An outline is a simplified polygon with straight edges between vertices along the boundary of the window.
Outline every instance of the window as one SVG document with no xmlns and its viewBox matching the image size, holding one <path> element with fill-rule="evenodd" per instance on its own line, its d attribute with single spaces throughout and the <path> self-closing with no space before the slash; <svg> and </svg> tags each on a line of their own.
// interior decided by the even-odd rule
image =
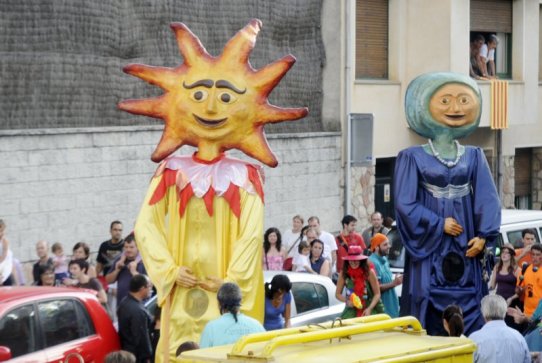
<svg viewBox="0 0 542 363">
<path fill-rule="evenodd" d="M 389 241 L 390 241 L 391 245 L 388 257 L 389 262 L 391 267 L 398 268 L 404 268 L 405 260 L 404 252 L 405 250 L 402 243 L 401 238 L 398 231 L 395 225 L 389 232 L 387 236 Z"/>
<path fill-rule="evenodd" d="M 38 308 L 40 320 L 43 328 L 45 339 L 45 347 L 51 347 L 94 334 L 94 328 L 89 319 L 88 315 L 80 303 L 70 300 L 55 300 L 38 303 Z"/>
<path fill-rule="evenodd" d="M 0 339 L 1 345 L 6 346 L 11 350 L 12 358 L 15 358 L 38 350 L 35 321 L 34 319 L 35 313 L 34 309 L 32 305 L 27 305 L 15 309 L 7 313 L 0 321 Z"/>
<path fill-rule="evenodd" d="M 356 0 L 356 43 L 355 47 L 356 57 L 356 78 L 373 79 L 387 79 L 388 77 L 388 7 L 388 0 Z"/>
<path fill-rule="evenodd" d="M 318 298 L 320 307 L 328 307 L 329 305 L 329 300 L 327 290 L 324 286 L 321 285 L 316 283 L 317 284 L 314 284 Z"/>
<path fill-rule="evenodd" d="M 507 232 L 508 241 L 516 248 L 523 248 L 523 246 L 522 233 L 523 229 L 520 230 Z M 535 239 L 536 239 L 535 243 L 540 243 L 538 235 L 535 234 Z"/>
<path fill-rule="evenodd" d="M 499 78 L 511 78 L 512 72 L 512 4 L 513 0 L 470 0 L 470 19 L 471 41 L 478 33 L 485 37 L 486 43 L 491 35 L 496 35 L 499 40 L 495 53 L 495 61 L 496 73 Z"/>
<path fill-rule="evenodd" d="M 304 313 L 321 308 L 321 302 L 320 300 L 314 284 L 305 282 L 292 283 L 292 293 L 295 301 L 296 309 L 298 315 Z M 326 301 L 327 299 L 327 293 L 326 295 Z"/>
</svg>

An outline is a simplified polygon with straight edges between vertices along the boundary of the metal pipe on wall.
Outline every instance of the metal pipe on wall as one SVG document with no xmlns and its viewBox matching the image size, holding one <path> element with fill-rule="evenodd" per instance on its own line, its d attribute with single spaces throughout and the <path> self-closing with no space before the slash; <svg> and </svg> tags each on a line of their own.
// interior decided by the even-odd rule
<svg viewBox="0 0 542 363">
<path fill-rule="evenodd" d="M 346 148 L 345 153 L 346 157 L 345 170 L 345 177 L 344 186 L 345 190 L 344 195 L 344 214 L 351 214 L 352 204 L 350 200 L 351 196 L 350 184 L 351 172 L 351 121 L 350 116 L 351 112 L 352 84 L 353 77 L 352 76 L 353 68 L 355 32 L 355 22 L 354 20 L 356 11 L 355 2 L 354 0 L 345 0 L 345 72 L 344 95 L 345 99 L 344 103 L 345 111 L 346 133 L 344 143 Z"/>
</svg>

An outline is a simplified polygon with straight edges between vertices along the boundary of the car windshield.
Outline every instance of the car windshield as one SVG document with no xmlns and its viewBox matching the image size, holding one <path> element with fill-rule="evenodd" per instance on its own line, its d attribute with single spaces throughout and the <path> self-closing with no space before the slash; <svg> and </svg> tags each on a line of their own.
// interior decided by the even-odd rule
<svg viewBox="0 0 542 363">
<path fill-rule="evenodd" d="M 405 260 L 405 250 L 402 243 L 399 233 L 395 226 L 390 230 L 387 236 L 391 244 L 390 252 L 388 258 L 391 267 L 400 268 L 404 268 Z"/>
</svg>

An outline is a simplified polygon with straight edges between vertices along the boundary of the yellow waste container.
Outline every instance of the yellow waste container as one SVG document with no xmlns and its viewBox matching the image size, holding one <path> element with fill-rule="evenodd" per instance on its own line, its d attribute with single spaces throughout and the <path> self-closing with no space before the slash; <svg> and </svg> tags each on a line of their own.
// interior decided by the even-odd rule
<svg viewBox="0 0 542 363">
<path fill-rule="evenodd" d="M 308 362 L 312 363 L 349 362 L 376 362 L 381 363 L 402 362 L 452 362 L 456 363 L 473 361 L 473 353 L 476 348 L 475 343 L 467 338 L 441 337 L 428 336 L 417 319 L 413 317 L 404 317 L 391 319 L 386 313 L 367 317 L 357 318 L 320 324 L 247 335 L 239 340 L 235 344 L 185 352 L 178 358 L 178 362 L 223 362 L 232 363 L 253 362 L 295 363 Z"/>
</svg>

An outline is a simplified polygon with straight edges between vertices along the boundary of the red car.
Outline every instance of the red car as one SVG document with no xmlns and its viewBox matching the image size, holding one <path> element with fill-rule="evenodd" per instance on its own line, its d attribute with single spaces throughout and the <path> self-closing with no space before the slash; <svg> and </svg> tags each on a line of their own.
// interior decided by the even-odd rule
<svg viewBox="0 0 542 363">
<path fill-rule="evenodd" d="M 9 362 L 102 362 L 108 353 L 120 349 L 119 338 L 105 309 L 101 306 L 96 297 L 87 291 L 78 289 L 55 287 L 39 287 L 0 287 L 0 362 L 13 359 Z"/>
</svg>

